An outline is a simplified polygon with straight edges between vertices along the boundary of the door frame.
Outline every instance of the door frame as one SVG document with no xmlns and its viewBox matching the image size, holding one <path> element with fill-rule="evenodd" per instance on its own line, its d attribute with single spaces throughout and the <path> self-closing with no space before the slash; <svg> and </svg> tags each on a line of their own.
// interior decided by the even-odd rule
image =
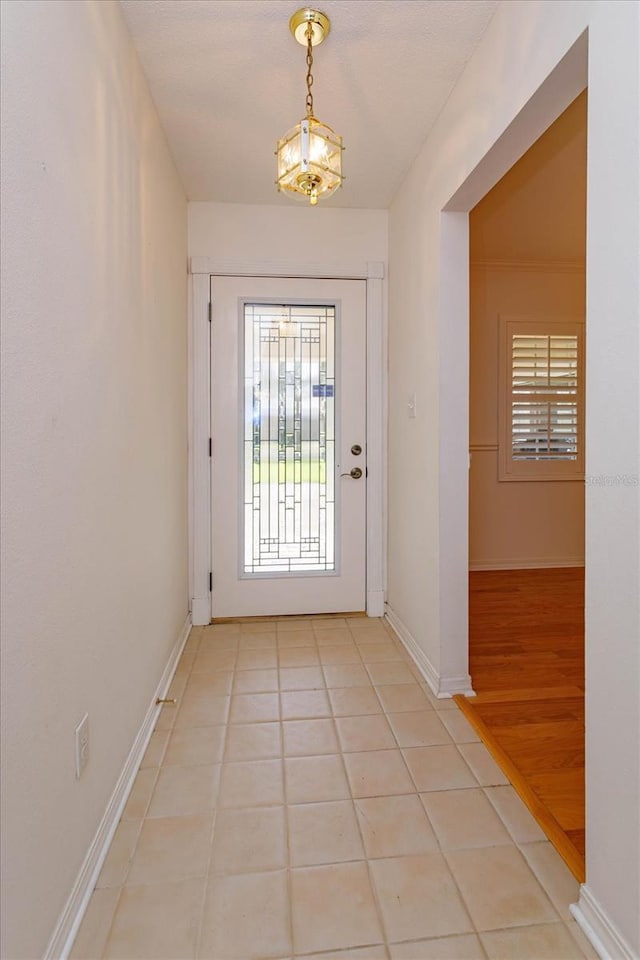
<svg viewBox="0 0 640 960">
<path fill-rule="evenodd" d="M 210 277 L 215 276 L 327 279 L 342 280 L 366 280 L 366 358 L 367 394 L 366 429 L 367 457 L 366 522 L 366 613 L 372 617 L 383 617 L 385 610 L 386 586 L 386 538 L 387 492 L 386 488 L 387 348 L 386 313 L 384 307 L 385 263 L 376 261 L 335 264 L 258 261 L 224 261 L 207 257 L 192 257 L 189 262 L 188 389 L 189 590 L 191 619 L 194 625 L 208 624 L 211 620 L 212 590 L 215 586 L 213 547 L 211 535 L 211 507 L 212 501 L 210 444 L 211 434 L 210 398 L 211 378 L 211 328 Z"/>
</svg>

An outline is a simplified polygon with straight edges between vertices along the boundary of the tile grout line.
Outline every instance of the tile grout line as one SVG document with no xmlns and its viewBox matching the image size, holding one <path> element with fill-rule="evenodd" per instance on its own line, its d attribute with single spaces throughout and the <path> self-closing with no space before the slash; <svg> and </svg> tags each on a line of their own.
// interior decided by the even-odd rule
<svg viewBox="0 0 640 960">
<path fill-rule="evenodd" d="M 122 881 L 119 886 L 118 893 L 112 914 L 101 957 L 106 957 L 113 932 L 113 929 L 120 904 L 136 851 L 138 847 L 144 824 L 158 780 L 163 761 L 175 728 L 175 721 L 178 710 L 169 730 L 166 744 L 156 769 L 153 788 L 150 793 L 149 798 L 143 815 L 140 819 L 140 828 L 137 835 L 136 840 L 127 864 Z M 199 635 L 194 654 L 194 660 L 200 645 Z M 193 664 L 187 672 L 187 683 L 191 672 Z M 92 896 L 98 888 L 97 883 L 92 892 Z M 140 767 L 136 774 L 136 778 L 141 769 L 147 769 Z M 122 814 L 118 826 L 123 822 Z"/>
<path fill-rule="evenodd" d="M 532 926 L 539 926 L 545 924 L 561 924 L 564 929 L 568 929 L 568 923 L 563 917 L 548 892 L 547 888 L 529 862 L 512 832 L 503 817 L 500 811 L 487 796 L 486 791 L 493 787 L 502 785 L 489 784 L 485 785 L 481 783 L 460 749 L 460 745 L 452 738 L 452 742 L 464 764 L 468 768 L 475 783 L 475 788 L 480 790 L 483 796 L 489 800 L 491 807 L 506 831 L 511 841 L 509 845 L 517 849 L 524 864 L 538 887 L 543 893 L 551 908 L 555 919 L 522 924 L 517 924 L 512 927 L 499 927 L 481 931 L 476 928 L 465 898 L 462 893 L 449 862 L 447 855 L 448 851 L 443 850 L 438 834 L 434 828 L 416 782 L 407 765 L 403 750 L 400 746 L 398 738 L 389 721 L 389 711 L 385 710 L 378 689 L 371 678 L 360 647 L 353 632 L 349 630 L 361 660 L 369 677 L 368 687 L 336 688 L 329 688 L 324 670 L 324 664 L 320 662 L 321 674 L 325 684 L 322 688 L 330 708 L 330 715 L 326 719 L 332 719 L 332 727 L 340 758 L 341 767 L 349 789 L 351 810 L 355 817 L 367 870 L 367 874 L 380 927 L 384 937 L 384 949 L 389 957 L 389 939 L 387 935 L 378 896 L 371 869 L 371 859 L 367 854 L 359 818 L 356 807 L 358 800 L 367 798 L 354 798 L 347 773 L 345 761 L 345 751 L 342 746 L 337 727 L 337 718 L 333 703 L 329 695 L 330 689 L 373 689 L 375 697 L 383 713 L 367 714 L 349 714 L 348 717 L 367 717 L 382 716 L 391 732 L 396 746 L 380 749 L 398 750 L 409 775 L 410 781 L 413 785 L 412 795 L 417 795 L 423 812 L 435 838 L 440 853 L 443 857 L 447 870 L 451 877 L 472 926 L 473 935 L 477 938 L 484 956 L 487 956 L 487 950 L 482 939 L 482 935 L 489 933 L 516 930 Z M 293 906 L 291 892 L 291 877 L 293 868 L 291 864 L 290 834 L 289 823 L 289 803 L 286 788 L 286 763 L 284 739 L 284 725 L 282 699 L 282 694 L 290 691 L 282 691 L 280 684 L 280 673 L 278 640 L 276 635 L 276 646 L 278 689 L 278 716 L 280 747 L 281 779 L 285 809 L 284 813 L 286 834 L 284 840 L 285 844 L 288 902 L 289 933 L 292 949 L 292 956 L 298 956 L 294 951 L 293 930 Z M 148 813 L 163 765 L 163 762 L 172 739 L 176 731 L 176 723 L 180 710 L 177 709 L 172 724 L 168 731 L 167 739 L 156 768 L 153 786 L 141 820 L 141 826 L 124 875 L 122 882 L 119 886 L 118 894 L 111 918 L 111 922 L 105 942 L 105 953 L 112 936 L 113 927 L 122 895 L 139 842 L 144 823 L 149 819 Z M 202 943 L 204 924 L 204 908 L 211 881 L 211 864 L 213 853 L 213 838 L 216 822 L 218 802 L 214 805 L 208 862 L 204 882 L 199 929 L 196 944 L 197 948 L 196 952 L 199 956 Z M 219 803 L 219 798 L 224 764 L 234 762 L 226 760 L 226 752 L 231 716 L 232 699 L 235 693 L 235 686 L 237 674 L 240 669 L 237 664 L 239 652 L 239 645 L 236 641 L 236 665 L 233 669 L 232 685 L 228 698 L 228 705 L 226 713 L 225 729 L 217 797 Z M 444 939 L 466 935 L 462 933 L 451 933 L 435 938 L 431 937 L 413 938 L 409 940 L 392 941 L 394 943 L 408 943 L 419 942 L 424 939 Z M 192 674 L 198 650 L 201 646 L 200 639 L 186 676 L 185 689 Z M 326 954 L 326 950 L 304 955 L 310 957 Z M 582 949 L 573 936 L 571 930 L 567 930 L 582 954 Z M 325 719 L 324 717 L 300 718 L 307 720 Z M 276 804 L 265 804 L 261 802 L 257 806 L 270 807 Z M 363 861 L 359 860 L 343 861 L 349 863 L 358 863 Z M 367 944 L 352 949 L 367 949 Z M 316 642 L 314 648 L 319 655 L 319 648 Z M 268 871 L 261 870 L 253 872 L 263 873 L 276 871 Z M 247 721 L 251 723 L 260 723 L 269 721 Z M 218 726 L 218 724 L 206 724 L 205 727 Z M 322 801 L 309 800 L 305 803 L 314 803 Z M 418 678 L 414 678 L 414 682 L 421 686 Z M 299 690 L 294 692 L 303 693 L 312 691 Z M 438 717 L 445 728 L 449 730 L 445 723 Z M 257 695 L 258 691 L 247 695 Z M 384 684 L 384 686 L 392 686 L 395 684 Z M 368 750 L 354 752 L 372 752 Z M 350 664 L 334 664 L 337 666 Z M 375 663 L 386 661 L 371 661 Z M 195 764 L 194 766 L 209 764 Z M 374 859 L 388 859 L 383 857 Z M 428 701 L 428 707 L 432 706 Z M 337 948 L 342 950 L 347 948 Z M 392 795 L 399 796 L 404 794 Z M 406 711 L 410 713 L 415 711 Z M 316 756 L 312 754 L 307 756 Z"/>
<path fill-rule="evenodd" d="M 289 932 L 292 957 L 297 955 L 295 939 L 293 908 L 293 868 L 291 860 L 289 797 L 286 788 L 286 757 L 284 738 L 284 722 L 281 718 L 281 741 L 282 765 L 284 785 L 286 846 L 287 866 L 286 870 L 287 882 Z M 329 701 L 327 680 L 320 657 L 315 628 L 311 626 L 314 641 L 313 648 L 317 654 L 319 670 L 323 683 L 323 689 L 328 702 Z M 282 707 L 281 699 L 283 691 L 280 684 L 280 668 L 278 672 L 279 688 L 279 697 L 280 707 Z M 337 734 L 334 723 L 332 723 L 333 731 L 337 743 Z"/>
<path fill-rule="evenodd" d="M 429 816 L 416 781 L 407 763 L 403 750 L 391 725 L 387 720 L 403 760 L 415 789 L 415 794 L 435 838 L 438 847 L 438 851 L 443 858 L 448 872 L 457 891 L 465 910 L 473 931 L 477 934 L 473 921 L 466 902 L 459 887 L 443 851 L 438 834 Z M 386 942 L 389 947 L 389 941 L 387 937 Z M 378 696 L 377 689 L 374 687 L 377 696 Z M 481 946 L 485 954 L 484 945 Z M 369 857 L 367 861 L 369 864 Z M 384 709 L 382 702 L 381 705 Z"/>
<path fill-rule="evenodd" d="M 446 850 L 441 848 L 441 854 L 446 865 L 447 870 L 449 874 L 463 906 L 471 925 L 471 930 L 481 944 L 481 948 L 487 956 L 484 945 L 480 939 L 480 933 L 476 926 L 469 906 L 452 868 L 449 862 Z"/>
<path fill-rule="evenodd" d="M 295 953 L 294 944 L 293 897 L 293 889 L 291 865 L 290 834 L 289 807 L 286 779 L 286 762 L 284 736 L 284 728 L 282 716 L 282 690 L 280 684 L 280 669 L 278 666 L 278 683 L 279 725 L 281 764 L 281 772 L 284 808 L 284 838 L 286 862 L 285 866 L 286 876 L 288 932 L 292 957 Z M 279 662 L 279 647 L 278 649 L 278 664 Z"/>
<path fill-rule="evenodd" d="M 428 814 L 416 781 L 407 763 L 403 750 L 391 725 L 387 719 L 388 725 L 396 742 L 411 781 L 415 788 L 415 793 L 437 843 L 439 852 L 443 859 L 454 886 L 457 891 L 472 928 L 479 940 L 471 914 L 446 857 L 442 848 L 439 837 Z M 377 904 L 377 892 L 371 876 L 371 871 L 369 858 L 367 856 L 367 863 Z M 389 939 L 386 934 L 386 929 L 383 924 L 383 930 L 385 933 L 385 941 L 389 954 Z M 380 701 L 376 687 L 372 683 L 376 695 Z M 481 948 L 486 955 L 483 944 L 481 942 Z M 380 700 L 381 705 L 384 710 L 384 706 Z M 475 780 L 475 775 L 471 772 Z"/>
<path fill-rule="evenodd" d="M 204 880 L 199 922 L 195 945 L 195 958 L 200 957 L 203 935 L 207 897 L 212 882 L 211 867 L 213 856 L 213 844 L 217 822 L 219 802 L 222 783 L 223 769 L 230 723 L 231 706 L 237 668 L 237 661 L 239 653 L 239 643 L 236 649 L 236 656 L 231 687 L 228 698 L 228 706 L 226 714 L 225 730 L 221 753 L 220 770 L 215 801 L 212 813 L 212 823 L 209 841 L 209 852 Z"/>
<path fill-rule="evenodd" d="M 351 806 L 361 843 L 368 880 L 372 895 L 375 910 L 380 930 L 382 934 L 384 946 L 387 957 L 390 956 L 387 933 L 377 889 L 374 880 L 370 864 L 370 859 L 367 852 L 361 825 L 356 806 L 357 799 L 353 794 L 353 788 L 348 773 L 344 757 L 344 753 L 335 722 L 336 719 L 334 714 L 334 725 L 336 728 L 336 735 L 340 749 L 340 756 L 344 772 L 351 797 Z"/>
<path fill-rule="evenodd" d="M 113 928 L 124 888 L 124 881 L 118 889 L 118 893 L 111 918 L 101 957 L 106 957 L 113 930 Z M 97 888 L 93 888 L 92 897 L 94 895 Z"/>
</svg>

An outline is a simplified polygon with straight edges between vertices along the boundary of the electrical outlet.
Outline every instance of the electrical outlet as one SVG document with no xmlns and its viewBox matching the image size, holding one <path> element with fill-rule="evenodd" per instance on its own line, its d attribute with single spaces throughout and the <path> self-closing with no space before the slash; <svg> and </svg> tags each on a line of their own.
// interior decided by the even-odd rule
<svg viewBox="0 0 640 960">
<path fill-rule="evenodd" d="M 88 714 L 85 715 L 75 730 L 75 750 L 76 778 L 80 778 L 89 761 L 89 721 Z"/>
<path fill-rule="evenodd" d="M 408 417 L 412 419 L 416 417 L 416 394 L 412 393 L 408 399 L 407 407 L 408 413 Z"/>
</svg>

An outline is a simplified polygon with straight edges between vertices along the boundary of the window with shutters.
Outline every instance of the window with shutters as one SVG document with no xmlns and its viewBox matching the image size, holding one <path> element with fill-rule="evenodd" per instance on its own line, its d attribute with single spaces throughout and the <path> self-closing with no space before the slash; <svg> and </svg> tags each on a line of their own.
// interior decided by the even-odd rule
<svg viewBox="0 0 640 960">
<path fill-rule="evenodd" d="M 500 322 L 499 471 L 499 480 L 581 480 L 584 475 L 583 424 L 584 398 L 584 324 L 570 321 L 501 317 Z"/>
</svg>

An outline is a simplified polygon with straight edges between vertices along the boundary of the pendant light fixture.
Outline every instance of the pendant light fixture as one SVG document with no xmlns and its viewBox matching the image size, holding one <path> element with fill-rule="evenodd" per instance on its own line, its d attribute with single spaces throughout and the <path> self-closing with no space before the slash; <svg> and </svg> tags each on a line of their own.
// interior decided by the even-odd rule
<svg viewBox="0 0 640 960">
<path fill-rule="evenodd" d="M 319 198 L 331 196 L 342 184 L 342 138 L 328 126 L 317 119 L 314 114 L 312 87 L 313 47 L 321 43 L 330 31 L 330 20 L 323 12 L 304 7 L 290 18 L 289 26 L 294 38 L 307 48 L 306 101 L 306 116 L 278 141 L 276 150 L 277 164 L 277 188 L 299 199 L 307 200 L 313 205 L 317 204 Z"/>
</svg>

